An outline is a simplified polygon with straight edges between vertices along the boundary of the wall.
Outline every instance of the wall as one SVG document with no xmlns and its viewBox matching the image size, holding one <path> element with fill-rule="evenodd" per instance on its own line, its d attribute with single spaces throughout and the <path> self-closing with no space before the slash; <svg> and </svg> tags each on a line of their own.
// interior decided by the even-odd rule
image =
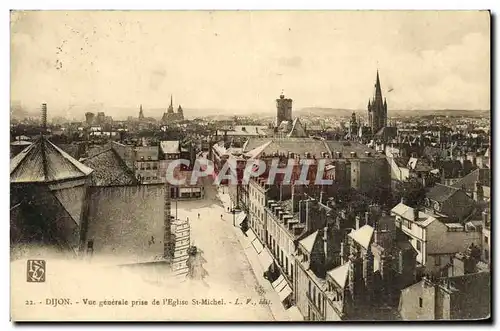
<svg viewBox="0 0 500 331">
<path fill-rule="evenodd" d="M 434 320 L 435 316 L 435 286 L 426 284 L 424 280 L 421 281 L 402 290 L 400 300 L 400 315 L 403 320 Z M 420 298 L 422 304 L 420 307 Z"/>
<path fill-rule="evenodd" d="M 295 286 L 294 290 L 296 305 L 299 310 L 304 317 L 307 317 L 308 313 L 308 301 L 307 297 L 308 285 L 308 278 L 306 272 L 302 267 L 301 262 L 295 260 L 296 269 Z"/>
<path fill-rule="evenodd" d="M 91 187 L 88 223 L 88 229 L 86 240 L 94 240 L 94 253 L 120 255 L 136 262 L 143 259 L 147 260 L 159 255 L 163 257 L 164 219 L 164 204 L 165 184 L 156 185 L 125 186 L 107 187 Z M 151 237 L 154 237 L 154 244 L 149 244 Z"/>
</svg>

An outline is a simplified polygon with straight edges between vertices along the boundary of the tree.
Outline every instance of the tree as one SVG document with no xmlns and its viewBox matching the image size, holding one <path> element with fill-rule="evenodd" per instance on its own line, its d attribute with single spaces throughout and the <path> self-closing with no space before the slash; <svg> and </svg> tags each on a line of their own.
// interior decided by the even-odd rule
<svg viewBox="0 0 500 331">
<path fill-rule="evenodd" d="M 422 183 L 416 178 L 410 176 L 406 181 L 400 182 L 396 185 L 394 192 L 394 197 L 396 201 L 404 199 L 406 205 L 413 207 L 420 205 L 424 202 L 425 197 L 426 193 L 425 189 Z"/>
</svg>

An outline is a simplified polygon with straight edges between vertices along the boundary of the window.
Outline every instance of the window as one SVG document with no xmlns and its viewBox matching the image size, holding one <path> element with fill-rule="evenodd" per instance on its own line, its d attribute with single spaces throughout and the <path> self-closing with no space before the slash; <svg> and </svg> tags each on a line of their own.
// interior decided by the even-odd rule
<svg viewBox="0 0 500 331">
<path fill-rule="evenodd" d="M 419 301 L 419 307 L 422 308 L 423 306 L 423 300 L 420 296 Z"/>
<path fill-rule="evenodd" d="M 309 281 L 308 286 L 308 294 L 311 295 L 311 281 Z"/>
<path fill-rule="evenodd" d="M 440 256 L 435 256 L 434 258 L 435 262 L 435 266 L 440 266 Z"/>
<path fill-rule="evenodd" d="M 422 241 L 418 240 L 416 242 L 416 248 L 420 253 L 421 251 L 422 246 L 421 248 L 421 242 Z"/>
<path fill-rule="evenodd" d="M 488 244 L 488 237 L 485 236 L 484 239 L 485 244 Z"/>
<path fill-rule="evenodd" d="M 489 260 L 489 252 L 486 248 L 484 251 L 485 260 Z"/>
</svg>

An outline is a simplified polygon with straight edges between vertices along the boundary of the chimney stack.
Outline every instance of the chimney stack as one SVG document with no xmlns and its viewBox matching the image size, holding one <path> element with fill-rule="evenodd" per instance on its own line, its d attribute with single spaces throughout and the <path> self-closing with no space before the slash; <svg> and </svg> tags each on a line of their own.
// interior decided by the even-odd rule
<svg viewBox="0 0 500 331">
<path fill-rule="evenodd" d="M 41 117 L 42 127 L 44 131 L 45 132 L 47 128 L 47 104 L 43 102 L 41 110 L 42 112 Z"/>
<path fill-rule="evenodd" d="M 418 206 L 415 206 L 413 209 L 413 211 L 414 221 L 418 221 L 419 217 L 419 210 Z"/>
<path fill-rule="evenodd" d="M 344 254 L 345 252 L 344 242 L 341 242 L 340 245 L 340 263 L 342 266 L 345 262 Z"/>
<path fill-rule="evenodd" d="M 357 215 L 355 219 L 356 221 L 356 230 L 358 230 L 360 226 L 360 217 L 358 216 Z"/>
<path fill-rule="evenodd" d="M 368 225 L 369 223 L 369 212 L 367 212 L 369 211 L 365 212 L 365 224 Z"/>
<path fill-rule="evenodd" d="M 328 255 L 328 227 L 325 226 L 323 230 L 323 240 L 324 250 L 325 258 L 325 262 L 328 261 L 329 256 Z"/>
</svg>

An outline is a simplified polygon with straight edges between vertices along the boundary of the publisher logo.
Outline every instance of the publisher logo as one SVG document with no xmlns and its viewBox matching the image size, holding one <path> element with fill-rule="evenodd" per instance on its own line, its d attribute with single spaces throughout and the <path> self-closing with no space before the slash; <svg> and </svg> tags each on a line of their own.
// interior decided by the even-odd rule
<svg viewBox="0 0 500 331">
<path fill-rule="evenodd" d="M 46 263 L 45 260 L 28 260 L 27 263 L 27 282 L 45 282 Z"/>
</svg>

